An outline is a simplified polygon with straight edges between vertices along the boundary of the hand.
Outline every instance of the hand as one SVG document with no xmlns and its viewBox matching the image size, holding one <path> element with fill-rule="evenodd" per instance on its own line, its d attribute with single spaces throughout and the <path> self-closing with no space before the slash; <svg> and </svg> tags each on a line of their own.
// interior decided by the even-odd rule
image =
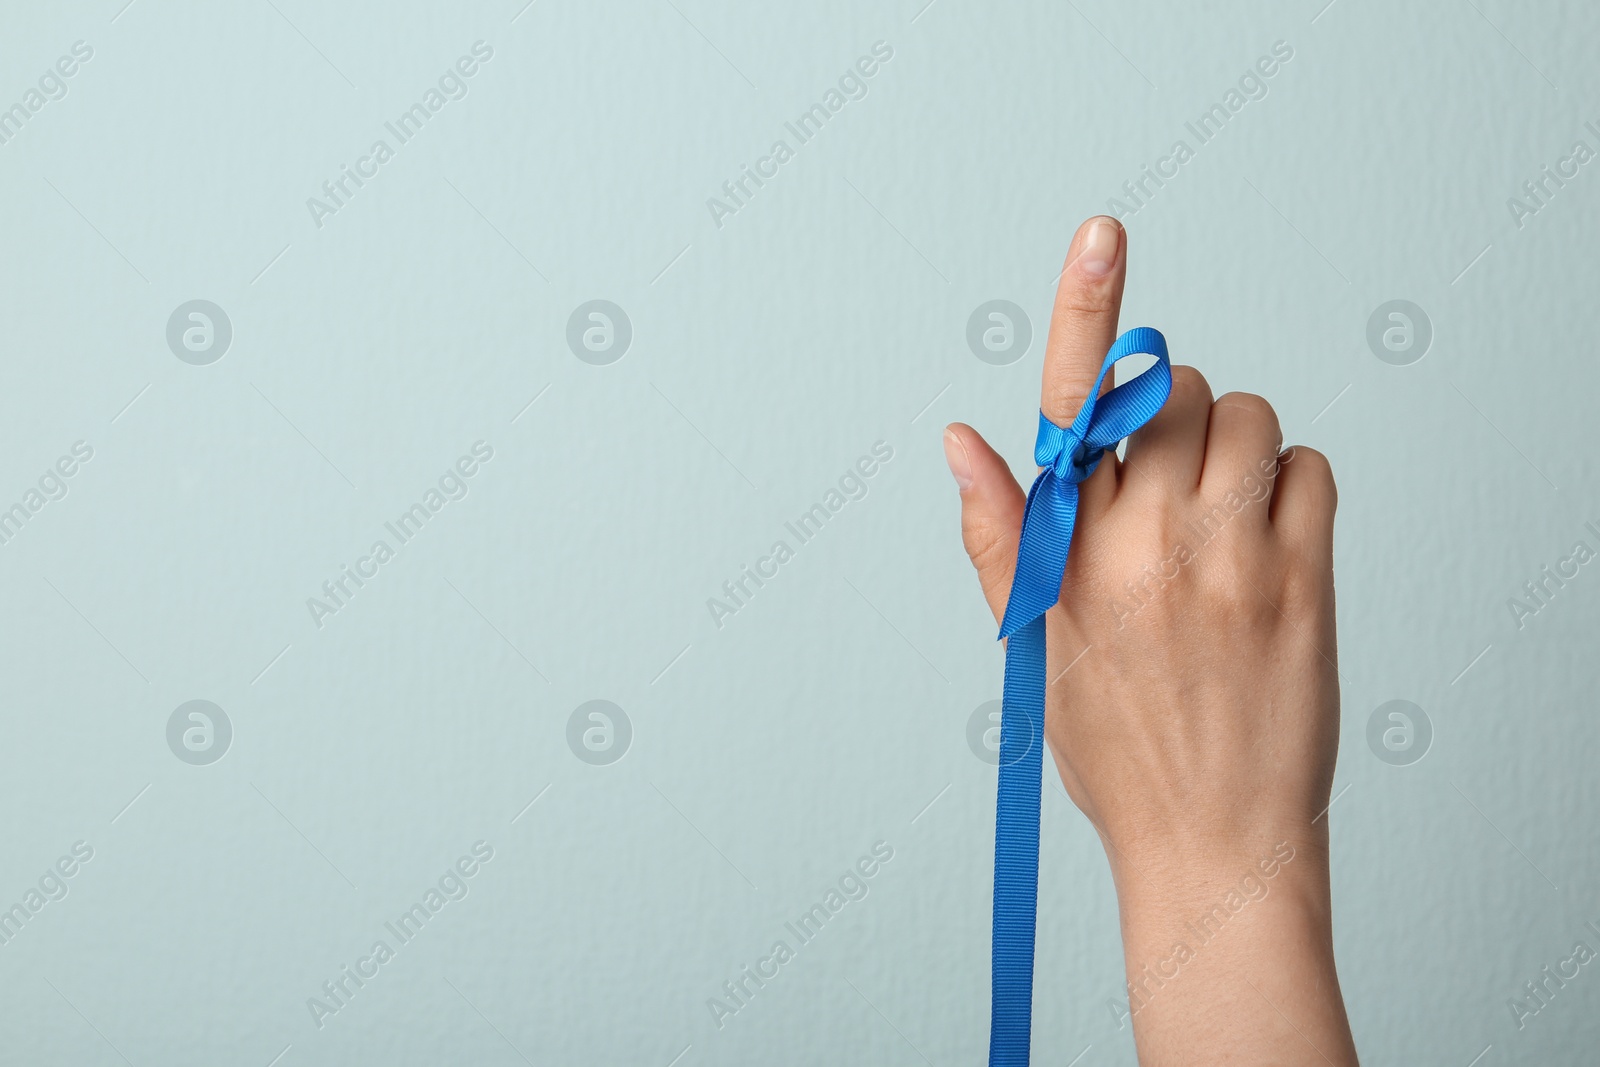
<svg viewBox="0 0 1600 1067">
<path fill-rule="evenodd" d="M 1128 441 L 1125 461 L 1108 454 L 1080 488 L 1079 514 L 1059 604 L 1047 613 L 1046 736 L 1066 791 L 1101 834 L 1117 886 L 1128 956 L 1129 1007 L 1144 1062 L 1218 1062 L 1198 1053 L 1191 1028 L 1237 1019 L 1219 1053 L 1238 1055 L 1252 1031 L 1262 1040 L 1283 1031 L 1286 1044 L 1263 1045 L 1262 1054 L 1284 1063 L 1297 1041 L 1308 1062 L 1355 1062 L 1332 965 L 1325 821 L 1339 730 L 1331 540 L 1336 496 L 1328 460 L 1306 447 L 1283 453 L 1278 417 L 1262 397 L 1232 392 L 1214 400 L 1206 380 L 1192 367 L 1174 365 L 1172 395 L 1159 413 Z M 1126 265 L 1126 234 L 1117 222 L 1100 216 L 1079 228 L 1059 285 L 1045 359 L 1041 410 L 1059 426 L 1071 423 L 1115 338 Z M 972 428 L 956 423 L 945 431 L 946 455 L 961 490 L 963 539 L 995 619 L 1004 615 L 1021 532 L 1025 495 L 1002 459 Z M 1172 951 L 1187 923 L 1226 900 L 1215 934 L 1176 961 Z M 1201 968 L 1252 981 L 1265 1004 L 1221 975 L 1184 981 Z M 1266 1014 L 1245 1024 L 1236 1005 L 1219 1015 L 1237 992 Z M 1302 1038 L 1285 1026 L 1281 998 L 1298 1010 Z M 1281 958 L 1295 946 L 1305 948 L 1291 967 Z"/>
</svg>

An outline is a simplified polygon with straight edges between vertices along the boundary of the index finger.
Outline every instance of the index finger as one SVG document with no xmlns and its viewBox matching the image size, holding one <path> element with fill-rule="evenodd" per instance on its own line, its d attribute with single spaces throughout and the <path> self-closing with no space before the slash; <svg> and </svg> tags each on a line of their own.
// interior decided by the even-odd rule
<svg viewBox="0 0 1600 1067">
<path fill-rule="evenodd" d="M 1119 222 L 1108 216 L 1095 216 L 1085 221 L 1075 234 L 1057 289 L 1046 348 L 1040 410 L 1055 424 L 1067 427 L 1082 406 L 1098 376 L 1105 356 L 1115 339 L 1126 270 L 1126 234 Z M 1098 492 L 1097 485 L 1109 484 L 1114 480 L 1115 456 L 1110 456 L 1084 485 L 1084 492 Z M 1100 387 L 1102 395 L 1112 387 L 1112 375 L 1108 374 Z"/>
<path fill-rule="evenodd" d="M 1058 284 L 1046 348 L 1042 386 L 1041 411 L 1057 425 L 1068 425 L 1082 405 L 1099 374 L 1101 364 L 1115 337 L 1125 277 L 1126 257 L 1125 231 L 1115 219 L 1098 215 L 1084 222 L 1076 232 Z"/>
</svg>

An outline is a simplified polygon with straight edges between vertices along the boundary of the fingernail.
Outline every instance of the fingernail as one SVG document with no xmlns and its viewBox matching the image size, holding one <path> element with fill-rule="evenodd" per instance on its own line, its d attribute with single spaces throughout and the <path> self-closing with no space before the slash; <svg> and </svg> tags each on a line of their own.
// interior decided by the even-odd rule
<svg viewBox="0 0 1600 1067">
<path fill-rule="evenodd" d="M 972 485 L 972 477 L 970 460 L 963 444 L 953 432 L 946 430 L 943 436 L 944 447 L 947 463 L 960 491 L 965 491 Z"/>
<path fill-rule="evenodd" d="M 1120 245 L 1121 228 L 1114 220 L 1100 216 L 1092 221 L 1078 257 L 1078 269 L 1083 275 L 1093 278 L 1102 277 L 1111 271 L 1116 261 Z"/>
</svg>

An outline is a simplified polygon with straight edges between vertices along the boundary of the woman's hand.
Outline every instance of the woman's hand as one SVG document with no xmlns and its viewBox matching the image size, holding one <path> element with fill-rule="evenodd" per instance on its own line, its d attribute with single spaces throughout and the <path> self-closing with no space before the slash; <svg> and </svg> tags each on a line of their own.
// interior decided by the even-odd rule
<svg viewBox="0 0 1600 1067">
<path fill-rule="evenodd" d="M 1192 367 L 1174 366 L 1172 395 L 1159 413 L 1129 440 L 1124 461 L 1108 454 L 1080 488 L 1079 514 L 1059 604 L 1047 614 L 1046 736 L 1067 792 L 1102 836 L 1119 894 L 1130 979 L 1124 1019 L 1133 1019 L 1143 1063 L 1356 1062 L 1332 964 L 1325 826 L 1339 727 L 1331 541 L 1336 492 L 1327 459 L 1307 448 L 1284 451 L 1277 416 L 1261 396 L 1232 392 L 1214 400 L 1206 380 Z M 1071 423 L 1115 338 L 1127 257 L 1126 234 L 1117 222 L 1098 216 L 1079 228 L 1059 285 L 1045 359 L 1041 411 L 1060 426 Z M 947 458 L 961 490 L 963 538 L 994 617 L 1005 613 L 1026 498 L 1004 462 L 972 428 L 954 423 L 945 434 Z"/>
</svg>

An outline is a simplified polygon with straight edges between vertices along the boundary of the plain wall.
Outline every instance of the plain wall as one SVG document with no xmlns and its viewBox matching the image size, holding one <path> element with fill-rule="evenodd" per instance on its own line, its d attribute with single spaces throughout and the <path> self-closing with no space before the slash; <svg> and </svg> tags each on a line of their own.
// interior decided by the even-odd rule
<svg viewBox="0 0 1600 1067">
<path fill-rule="evenodd" d="M 1599 10 L 1587 4 L 1321 2 L 750 4 L 704 0 L 439 4 L 102 0 L 70 10 L 11 4 L 0 19 L 0 105 L 29 111 L 1 149 L 0 507 L 27 513 L 1 547 L 0 908 L 19 903 L 78 841 L 93 853 L 0 949 L 0 1059 L 90 1064 L 623 1063 L 647 1065 L 981 1062 L 986 1047 L 994 770 L 968 744 L 973 712 L 1000 694 L 1002 656 L 958 537 L 958 501 L 939 447 L 945 422 L 972 422 L 1028 477 L 1052 285 L 1077 222 L 1122 198 L 1132 248 L 1123 326 L 1153 324 L 1215 387 L 1269 396 L 1292 441 L 1325 450 L 1340 480 L 1337 556 L 1343 730 L 1331 823 L 1339 965 L 1366 1063 L 1573 1063 L 1591 1059 L 1600 1031 L 1600 976 L 1588 965 L 1519 1030 L 1509 1002 L 1581 940 L 1600 950 L 1594 719 L 1600 564 L 1584 566 L 1532 613 L 1509 605 L 1582 542 L 1600 551 L 1593 352 L 1600 161 L 1530 201 L 1521 188 L 1585 145 L 1600 152 Z M 1132 1040 L 1110 1007 L 1123 981 L 1114 896 L 1098 839 L 1052 779 L 1046 786 L 1034 1044 L 1038 1063 L 1133 1064 Z M 174 356 L 167 320 L 192 299 L 223 308 L 233 335 L 222 359 L 200 366 Z M 1433 736 L 1420 762 L 1386 763 L 1368 743 L 1368 720 L 1391 699 L 1421 707 Z M 966 342 L 969 316 L 991 299 L 1023 309 L 1033 340 L 1004 366 L 978 359 Z M 574 356 L 568 318 L 597 298 L 625 309 L 632 343 L 608 366 Z M 1421 307 L 1433 333 L 1422 359 L 1383 361 L 1368 343 L 1368 318 L 1393 299 Z M 215 763 L 187 763 L 168 742 L 168 720 L 191 699 L 223 708 L 232 737 Z M 627 715 L 626 754 L 607 765 L 579 759 L 568 722 L 592 699 Z M 481 40 L 493 53 L 404 145 L 387 128 Z M 387 529 L 479 442 L 493 453 L 403 546 Z M 1205 144 L 1187 129 L 1280 41 L 1293 53 Z M 893 53 L 805 144 L 787 129 L 881 41 Z M 787 530 L 880 442 L 893 454 L 805 544 Z M 787 930 L 878 845 L 893 854 L 805 945 Z M 794 955 L 721 1026 L 707 1003 L 782 940 Z M 465 856 L 473 876 L 404 944 L 387 929 Z M 318 1024 L 308 1003 L 382 940 L 394 955 Z M 394 154 L 329 214 L 306 204 L 382 138 Z M 720 619 L 706 604 L 783 539 L 793 556 Z M 307 605 L 382 538 L 396 553 L 329 613 Z M 1193 155 L 1137 206 L 1121 191 L 1182 140 Z M 80 40 L 94 52 L 35 113 L 26 94 Z M 722 191 L 782 138 L 793 155 L 736 204 Z M 34 512 L 28 493 L 78 441 L 94 453 Z"/>
</svg>

